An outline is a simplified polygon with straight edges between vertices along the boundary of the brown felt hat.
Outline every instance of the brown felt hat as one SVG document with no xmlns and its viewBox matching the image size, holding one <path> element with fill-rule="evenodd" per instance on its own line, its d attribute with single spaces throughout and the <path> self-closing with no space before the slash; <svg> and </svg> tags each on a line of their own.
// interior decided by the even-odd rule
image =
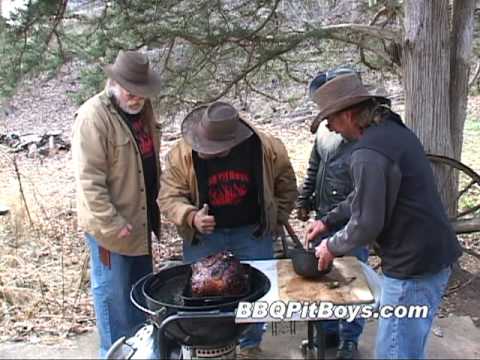
<svg viewBox="0 0 480 360">
<path fill-rule="evenodd" d="M 312 95 L 312 99 L 318 106 L 320 111 L 314 120 L 311 126 L 311 130 L 318 128 L 319 123 L 331 115 L 370 99 L 379 98 L 385 99 L 383 96 L 374 95 L 370 93 L 356 74 L 348 74 L 344 75 L 341 75 L 327 82 L 316 90 Z"/>
<path fill-rule="evenodd" d="M 116 81 L 124 88 L 132 94 L 143 97 L 152 97 L 158 94 L 160 87 L 160 76 L 150 68 L 149 62 L 147 57 L 139 52 L 135 51 L 126 51 L 120 50 L 114 63 L 114 64 L 105 65 L 104 70 L 108 77 Z"/>
<path fill-rule="evenodd" d="M 251 136 L 253 132 L 249 126 L 241 119 L 237 110 L 231 105 L 224 102 L 218 101 L 210 104 L 198 107 L 192 110 L 185 118 L 182 123 L 181 129 L 184 140 L 191 146 L 193 150 L 206 154 L 216 154 L 230 149 L 239 144 Z"/>
</svg>

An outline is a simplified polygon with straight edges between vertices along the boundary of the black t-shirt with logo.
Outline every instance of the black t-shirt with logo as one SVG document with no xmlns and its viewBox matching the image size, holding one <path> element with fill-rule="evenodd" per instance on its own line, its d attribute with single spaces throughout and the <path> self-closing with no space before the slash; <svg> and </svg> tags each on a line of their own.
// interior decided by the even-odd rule
<svg viewBox="0 0 480 360">
<path fill-rule="evenodd" d="M 153 231 L 158 236 L 159 213 L 156 199 L 158 194 L 157 179 L 157 168 L 155 154 L 155 150 L 152 136 L 145 127 L 142 117 L 142 113 L 133 115 L 120 111 L 135 139 L 142 158 L 143 169 L 147 202 L 147 213 L 149 230 Z"/>
<path fill-rule="evenodd" d="M 208 196 L 209 214 L 215 216 L 216 228 L 230 228 L 259 223 L 260 209 L 258 202 L 258 185 L 256 179 L 255 169 L 254 146 L 253 147 L 254 136 L 252 136 L 240 144 L 232 148 L 228 156 L 221 158 L 217 158 L 205 160 L 198 158 L 200 168 L 204 170 L 206 176 L 198 176 L 199 188 L 208 190 Z M 200 184 L 205 181 L 209 183 Z"/>
</svg>

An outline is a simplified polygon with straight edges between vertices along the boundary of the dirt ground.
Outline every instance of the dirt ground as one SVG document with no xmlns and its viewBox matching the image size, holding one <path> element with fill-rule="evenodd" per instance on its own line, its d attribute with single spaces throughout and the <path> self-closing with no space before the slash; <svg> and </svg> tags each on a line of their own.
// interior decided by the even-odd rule
<svg viewBox="0 0 480 360">
<path fill-rule="evenodd" d="M 450 280 L 447 292 L 439 314 L 440 317 L 448 316 L 449 312 L 456 315 L 465 315 L 470 316 L 477 327 L 480 327 L 480 308 L 478 302 L 480 298 L 479 259 L 473 259 L 468 255 L 464 255 L 460 260 L 460 268 L 456 268 Z"/>
</svg>

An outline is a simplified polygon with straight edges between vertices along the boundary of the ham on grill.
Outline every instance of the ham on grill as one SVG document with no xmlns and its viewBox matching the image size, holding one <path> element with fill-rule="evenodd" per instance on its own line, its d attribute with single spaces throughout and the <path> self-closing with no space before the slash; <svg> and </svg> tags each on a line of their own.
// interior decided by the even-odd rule
<svg viewBox="0 0 480 360">
<path fill-rule="evenodd" d="M 223 251 L 216 254 L 205 257 L 192 264 L 191 289 L 193 296 L 201 297 L 210 296 L 233 296 L 240 295 L 248 291 L 248 275 L 239 260 L 229 251 Z"/>
</svg>

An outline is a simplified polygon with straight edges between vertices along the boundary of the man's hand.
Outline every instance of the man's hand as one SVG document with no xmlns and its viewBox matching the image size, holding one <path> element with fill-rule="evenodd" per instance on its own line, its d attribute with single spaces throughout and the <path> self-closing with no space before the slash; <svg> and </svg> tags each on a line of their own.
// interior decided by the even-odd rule
<svg viewBox="0 0 480 360">
<path fill-rule="evenodd" d="M 299 220 L 304 222 L 308 220 L 309 218 L 309 210 L 308 210 L 304 208 L 298 208 L 296 212 L 297 218 Z"/>
<path fill-rule="evenodd" d="M 318 270 L 321 271 L 326 270 L 329 266 L 335 257 L 336 256 L 329 251 L 327 244 L 327 239 L 326 239 L 319 244 L 315 249 L 315 256 L 319 259 L 318 264 Z"/>
<path fill-rule="evenodd" d="M 131 224 L 127 224 L 121 229 L 118 235 L 118 238 L 121 239 L 126 237 L 130 235 L 132 231 L 133 228 Z"/>
<path fill-rule="evenodd" d="M 197 211 L 194 216 L 193 220 L 193 224 L 196 229 L 202 234 L 211 234 L 214 230 L 216 225 L 214 216 L 212 216 L 208 215 L 208 205 L 204 204 L 201 210 Z"/>
<path fill-rule="evenodd" d="M 326 234 L 329 230 L 327 226 L 320 220 L 315 220 L 314 222 L 310 223 L 307 229 L 306 235 L 305 238 L 305 247 L 308 248 L 308 244 L 309 242 L 314 240 L 320 235 Z"/>
</svg>

